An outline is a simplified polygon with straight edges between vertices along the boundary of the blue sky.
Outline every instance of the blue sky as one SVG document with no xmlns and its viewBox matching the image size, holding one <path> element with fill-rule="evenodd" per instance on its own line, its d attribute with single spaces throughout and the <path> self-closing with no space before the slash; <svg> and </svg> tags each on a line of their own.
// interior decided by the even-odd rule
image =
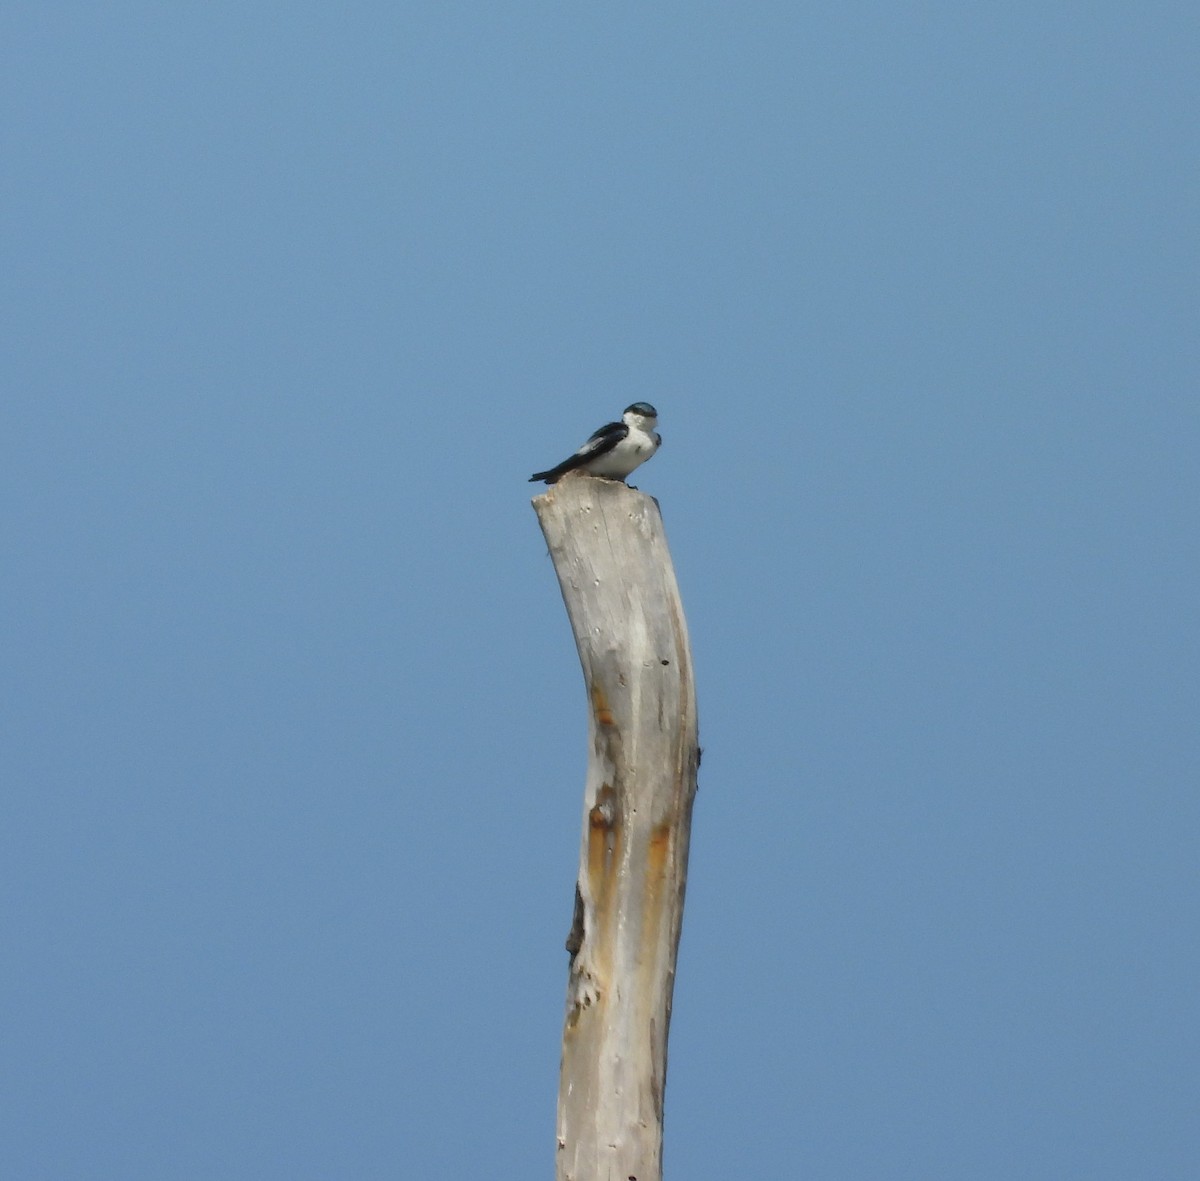
<svg viewBox="0 0 1200 1181">
<path fill-rule="evenodd" d="M 1182 1179 L 1200 1158 L 1196 848 L 1200 839 L 1197 610 L 1198 284 L 1196 14 L 1184 3 L 735 5 L 9 4 L 0 16 L 3 97 L 2 602 L 3 933 L 0 1172 L 21 1181 L 548 1176 L 585 753 L 585 704 L 570 633 L 524 482 L 636 399 L 656 404 L 666 445 L 635 482 L 660 499 L 693 635 L 704 751 L 671 1044 L 665 1167 L 670 1177 L 800 1176 L 839 1181 Z"/>
</svg>

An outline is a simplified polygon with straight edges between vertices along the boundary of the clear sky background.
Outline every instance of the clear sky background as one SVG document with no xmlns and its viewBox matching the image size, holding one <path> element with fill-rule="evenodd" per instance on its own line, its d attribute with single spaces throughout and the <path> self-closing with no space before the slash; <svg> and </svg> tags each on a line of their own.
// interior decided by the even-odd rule
<svg viewBox="0 0 1200 1181">
<path fill-rule="evenodd" d="M 1200 1154 L 1200 750 L 1197 16 L 1194 3 L 984 4 L 134 3 L 9 3 L 0 11 L 2 199 L 2 905 L 0 1175 L 13 1181 L 298 1181 L 548 1177 L 585 760 L 585 699 L 569 628 L 525 482 L 637 399 L 658 405 L 665 447 L 634 481 L 660 500 L 694 639 L 704 752 L 671 1043 L 665 1166 L 674 1179 L 1164 1181 L 1195 1177 Z"/>
</svg>

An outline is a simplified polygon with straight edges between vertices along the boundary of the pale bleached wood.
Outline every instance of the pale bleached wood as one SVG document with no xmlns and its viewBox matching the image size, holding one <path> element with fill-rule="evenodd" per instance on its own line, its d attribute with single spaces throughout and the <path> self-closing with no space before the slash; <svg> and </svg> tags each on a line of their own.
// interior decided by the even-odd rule
<svg viewBox="0 0 1200 1181">
<path fill-rule="evenodd" d="M 575 917 L 567 947 L 571 954 L 558 1102 L 557 1181 L 660 1181 L 668 1029 L 685 891 L 692 807 L 699 756 L 694 684 L 686 624 L 656 500 L 619 482 L 572 473 L 533 500 L 553 560 L 579 652 L 589 707 L 589 751 Z"/>
</svg>

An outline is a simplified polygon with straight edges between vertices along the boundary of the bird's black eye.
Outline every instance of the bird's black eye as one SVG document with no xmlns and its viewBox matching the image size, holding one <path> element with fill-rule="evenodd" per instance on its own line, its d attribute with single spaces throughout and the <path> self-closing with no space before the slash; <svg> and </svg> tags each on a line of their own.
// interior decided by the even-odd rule
<svg viewBox="0 0 1200 1181">
<path fill-rule="evenodd" d="M 638 402 L 627 407 L 624 413 L 630 413 L 649 418 L 657 418 L 657 411 L 650 403 Z"/>
</svg>

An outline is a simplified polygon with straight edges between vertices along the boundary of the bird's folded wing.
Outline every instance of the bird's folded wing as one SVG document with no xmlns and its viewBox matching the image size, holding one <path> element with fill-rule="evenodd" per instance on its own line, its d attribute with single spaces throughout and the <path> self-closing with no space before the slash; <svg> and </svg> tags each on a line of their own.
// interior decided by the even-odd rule
<svg viewBox="0 0 1200 1181">
<path fill-rule="evenodd" d="M 593 433 L 585 444 L 577 450 L 576 455 L 583 460 L 594 458 L 609 451 L 625 438 L 628 433 L 628 427 L 623 423 L 616 422 L 606 424 Z"/>
</svg>

